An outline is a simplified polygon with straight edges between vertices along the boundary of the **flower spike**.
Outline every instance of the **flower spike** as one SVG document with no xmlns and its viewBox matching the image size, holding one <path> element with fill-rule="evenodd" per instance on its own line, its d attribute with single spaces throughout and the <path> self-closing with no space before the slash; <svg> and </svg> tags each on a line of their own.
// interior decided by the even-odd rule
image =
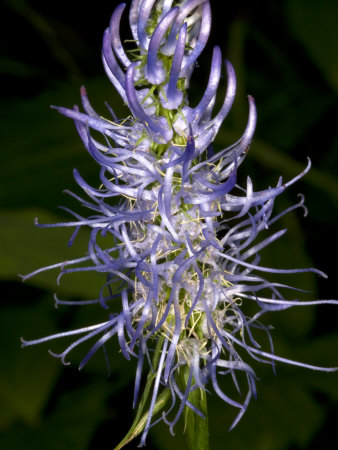
<svg viewBox="0 0 338 450">
<path fill-rule="evenodd" d="M 74 339 L 60 354 L 50 353 L 67 365 L 71 351 L 90 340 L 90 345 L 79 366 L 82 370 L 101 347 L 108 362 L 109 358 L 107 343 L 113 338 L 118 342 L 122 355 L 128 360 L 136 360 L 133 407 L 138 409 L 132 435 L 136 429 L 141 436 L 140 446 L 144 446 L 151 427 L 163 419 L 171 432 L 186 409 L 202 418 L 206 417 L 206 393 L 213 392 L 236 411 L 230 429 L 235 427 L 247 409 L 252 397 L 256 397 L 256 375 L 250 364 L 251 360 L 270 365 L 273 371 L 279 362 L 328 373 L 338 370 L 295 361 L 275 354 L 270 327 L 263 324 L 260 319 L 265 313 L 318 304 L 338 304 L 337 300 L 302 300 L 291 297 L 302 290 L 273 280 L 274 274 L 299 274 L 310 271 L 324 277 L 325 273 L 313 268 L 270 268 L 260 264 L 260 251 L 285 235 L 287 229 L 269 230 L 281 217 L 299 208 L 307 215 L 303 196 L 292 206 L 274 215 L 274 201 L 311 169 L 310 159 L 302 172 L 286 183 L 280 178 L 274 187 L 256 192 L 250 176 L 242 188 L 237 173 L 251 145 L 258 115 L 253 97 L 248 96 L 248 119 L 243 135 L 231 146 L 218 151 L 213 149 L 213 142 L 232 106 L 236 91 L 235 71 L 229 60 L 224 62 L 227 78 L 226 95 L 217 113 L 213 113 L 222 71 L 222 55 L 219 46 L 213 49 L 209 80 L 197 107 L 189 106 L 189 81 L 197 60 L 207 41 L 212 23 L 209 0 L 132 0 L 128 20 L 136 49 L 125 51 L 120 36 L 120 22 L 126 3 L 117 6 L 103 35 L 102 62 L 108 77 L 130 111 L 130 117 L 119 119 L 108 105 L 109 116 L 107 120 L 93 109 L 84 86 L 80 90 L 83 112 L 78 108 L 52 107 L 73 121 L 85 148 L 99 167 L 99 183 L 94 187 L 90 186 L 75 168 L 74 179 L 85 195 L 81 196 L 65 190 L 88 212 L 83 215 L 64 207 L 71 217 L 69 221 L 52 224 L 35 224 L 45 228 L 65 227 L 71 229 L 68 245 L 72 245 L 82 227 L 88 230 L 88 250 L 85 255 L 36 270 L 21 278 L 25 280 L 47 270 L 59 269 L 58 283 L 66 275 L 76 272 L 97 272 L 102 275 L 102 287 L 92 300 L 55 300 L 56 308 L 64 305 L 97 308 L 107 314 L 107 321 L 29 341 L 22 340 L 23 347 L 70 337 Z M 145 369 L 149 372 L 144 391 L 142 382 Z M 143 406 L 148 403 L 148 415 L 142 418 Z M 129 434 L 118 448 L 128 442 Z"/>
</svg>

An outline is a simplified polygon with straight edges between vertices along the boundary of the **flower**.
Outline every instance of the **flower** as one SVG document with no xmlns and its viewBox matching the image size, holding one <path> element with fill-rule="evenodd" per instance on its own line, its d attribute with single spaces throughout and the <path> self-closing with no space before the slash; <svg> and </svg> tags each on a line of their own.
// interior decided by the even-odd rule
<svg viewBox="0 0 338 450">
<path fill-rule="evenodd" d="M 102 59 L 106 73 L 132 115 L 120 121 L 109 106 L 110 118 L 106 119 L 92 109 L 85 87 L 81 87 L 82 112 L 77 108 L 53 107 L 73 120 L 85 147 L 100 167 L 100 188 L 90 187 L 76 169 L 73 176 L 88 197 L 84 199 L 70 192 L 91 213 L 87 218 L 70 211 L 75 220 L 64 223 L 37 225 L 43 227 L 69 227 L 75 229 L 70 244 L 82 226 L 91 229 L 87 256 L 39 269 L 23 278 L 54 268 L 60 268 L 62 275 L 75 272 L 98 271 L 106 274 L 106 280 L 96 300 L 71 302 L 56 299 L 56 304 L 95 305 L 108 311 L 108 321 L 22 343 L 26 346 L 68 336 L 78 336 L 61 354 L 51 353 L 66 363 L 67 356 L 75 347 L 92 338 L 96 341 L 80 363 L 81 370 L 94 353 L 116 335 L 124 358 L 137 358 L 134 395 L 134 407 L 139 401 L 141 377 L 147 363 L 154 374 L 148 413 L 140 442 L 144 446 L 150 426 L 163 419 L 172 430 L 186 407 L 203 417 L 203 413 L 191 400 L 190 394 L 212 388 L 218 396 L 238 410 L 231 429 L 238 423 L 256 390 L 256 376 L 247 359 L 254 359 L 274 366 L 277 361 L 317 370 L 332 371 L 337 368 L 323 368 L 295 361 L 275 355 L 270 330 L 259 320 L 266 312 L 319 303 L 338 303 L 334 300 L 304 301 L 284 299 L 284 292 L 296 288 L 266 279 L 265 274 L 299 273 L 309 271 L 326 276 L 317 269 L 278 269 L 260 266 L 259 252 L 284 234 L 286 229 L 269 234 L 270 226 L 284 215 L 297 208 L 305 209 L 302 195 L 297 204 L 274 216 L 273 211 L 275 199 L 310 170 L 310 162 L 301 174 L 284 184 L 281 179 L 275 187 L 254 193 L 250 177 L 244 189 L 237 184 L 237 172 L 250 146 L 256 123 L 256 110 L 253 98 L 249 96 L 248 121 L 242 137 L 231 146 L 214 154 L 211 144 L 234 102 L 236 87 L 235 71 L 230 62 L 226 61 L 227 87 L 224 102 L 215 114 L 214 107 L 222 70 L 222 56 L 218 46 L 213 49 L 209 81 L 197 107 L 189 107 L 188 94 L 189 81 L 197 60 L 207 41 L 211 25 L 210 1 L 133 0 L 129 13 L 130 27 L 137 48 L 126 53 L 119 37 L 120 20 L 126 4 L 116 7 L 103 38 Z M 248 392 L 242 402 L 232 398 L 219 387 L 219 377 L 229 377 L 239 392 L 238 372 L 244 374 Z M 152 423 L 160 392 L 171 394 L 172 404 Z M 264 351 L 255 338 L 255 334 L 266 334 L 271 347 Z M 121 312 L 110 313 L 110 304 L 121 301 Z M 256 307 L 254 315 L 248 317 L 246 303 Z M 109 238 L 110 246 L 103 248 L 101 236 Z"/>
</svg>

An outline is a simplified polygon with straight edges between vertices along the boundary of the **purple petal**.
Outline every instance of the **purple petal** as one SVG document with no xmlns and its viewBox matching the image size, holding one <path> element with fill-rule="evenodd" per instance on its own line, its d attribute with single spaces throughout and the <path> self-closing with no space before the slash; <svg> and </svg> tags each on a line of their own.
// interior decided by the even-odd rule
<svg viewBox="0 0 338 450">
<path fill-rule="evenodd" d="M 107 64 L 110 70 L 111 75 L 117 80 L 120 86 L 124 89 L 125 87 L 125 76 L 120 66 L 117 62 L 113 51 L 111 47 L 111 40 L 109 28 L 104 31 L 103 42 L 102 52 L 104 60 Z"/>
<path fill-rule="evenodd" d="M 144 0 L 140 6 L 138 13 L 137 30 L 137 34 L 140 48 L 144 50 L 148 50 L 149 38 L 146 31 L 147 22 L 149 18 L 152 9 L 156 0 Z"/>
<path fill-rule="evenodd" d="M 109 27 L 110 33 L 111 43 L 115 53 L 121 62 L 126 68 L 130 66 L 130 61 L 124 51 L 120 38 L 120 23 L 122 14 L 127 4 L 123 3 L 116 7 L 111 18 Z"/>
<path fill-rule="evenodd" d="M 186 38 L 187 30 L 187 24 L 185 23 L 180 30 L 177 41 L 177 43 L 172 63 L 169 82 L 165 87 L 164 85 L 164 91 L 166 98 L 161 98 L 161 102 L 163 107 L 170 110 L 178 108 L 182 102 L 183 98 L 183 93 L 177 88 L 177 84 L 180 73 L 185 47 Z"/>
<path fill-rule="evenodd" d="M 133 63 L 135 64 L 131 64 L 127 71 L 126 78 L 126 92 L 130 108 L 136 117 L 137 117 L 142 121 L 144 125 L 151 133 L 156 141 L 160 143 L 169 141 L 172 138 L 173 132 L 169 127 L 164 118 L 159 118 L 155 123 L 155 119 L 146 114 L 143 109 L 138 100 L 136 92 L 134 85 L 134 75 L 137 64 Z"/>
<path fill-rule="evenodd" d="M 148 81 L 153 84 L 160 84 L 165 81 L 166 77 L 166 73 L 163 67 L 162 61 L 158 58 L 158 54 L 160 50 L 160 46 L 165 35 L 168 29 L 177 15 L 179 8 L 175 7 L 168 12 L 163 18 L 158 25 L 152 35 L 150 40 L 147 58 L 147 63 L 145 69 L 145 75 Z"/>
<path fill-rule="evenodd" d="M 192 52 L 184 60 L 183 67 L 181 73 L 181 77 L 185 76 L 189 77 L 189 72 L 199 56 L 203 50 L 206 44 L 209 37 L 211 26 L 211 10 L 209 2 L 205 2 L 202 6 L 202 11 L 201 26 L 198 37 L 197 42 L 194 47 Z"/>
<path fill-rule="evenodd" d="M 137 25 L 138 18 L 139 14 L 139 10 L 142 2 L 144 0 L 132 0 L 129 13 L 129 20 L 130 26 L 134 40 L 138 42 Z"/>
<path fill-rule="evenodd" d="M 210 103 L 212 99 L 216 94 L 220 79 L 221 74 L 222 58 L 220 49 L 217 45 L 213 50 L 212 60 L 210 74 L 208 84 L 205 92 L 200 102 L 197 107 L 192 110 L 187 116 L 187 120 L 190 122 L 199 122 L 205 111 L 207 107 Z"/>
<path fill-rule="evenodd" d="M 166 55 L 171 55 L 174 53 L 176 45 L 176 39 L 177 35 L 185 20 L 190 13 L 192 11 L 196 8 L 207 0 L 189 0 L 181 6 L 179 13 L 172 27 L 165 45 L 162 49 L 162 53 Z"/>
</svg>

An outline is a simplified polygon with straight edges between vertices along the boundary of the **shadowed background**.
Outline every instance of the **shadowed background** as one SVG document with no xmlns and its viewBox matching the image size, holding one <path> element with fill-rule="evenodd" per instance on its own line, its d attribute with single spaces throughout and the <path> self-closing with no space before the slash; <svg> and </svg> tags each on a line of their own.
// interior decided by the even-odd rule
<svg viewBox="0 0 338 450">
<path fill-rule="evenodd" d="M 40 223 L 64 220 L 68 216 L 56 206 L 64 205 L 79 211 L 76 202 L 61 193 L 66 188 L 79 193 L 71 174 L 75 166 L 89 183 L 98 186 L 98 168 L 83 148 L 72 122 L 48 107 L 52 104 L 70 107 L 79 101 L 79 88 L 84 83 L 94 107 L 103 115 L 108 114 L 104 102 L 108 101 L 120 117 L 127 115 L 122 103 L 105 76 L 100 57 L 101 39 L 117 1 L 97 1 L 86 8 L 82 2 L 60 0 L 54 3 L 29 0 L 2 0 L 0 14 L 2 18 L 0 68 L 1 82 L 0 271 L 2 293 L 0 323 L 2 349 L 0 363 L 0 448 L 6 450 L 85 450 L 110 449 L 122 439 L 132 422 L 131 406 L 135 363 L 124 361 L 114 340 L 109 347 L 111 374 L 108 378 L 103 354 L 96 355 L 80 374 L 75 366 L 87 350 L 81 347 L 70 356 L 71 366 L 64 367 L 46 351 L 62 351 L 68 342 L 56 342 L 20 350 L 20 336 L 31 339 L 105 320 L 105 314 L 89 308 L 53 308 L 53 293 L 64 299 L 95 298 L 104 278 L 98 275 L 65 277 L 56 285 L 56 272 L 44 273 L 23 284 L 18 277 L 39 267 L 82 255 L 86 250 L 87 232 L 81 232 L 71 250 L 66 246 L 71 234 L 68 230 L 42 230 L 34 227 L 33 220 L 38 215 Z M 288 227 L 289 233 L 263 253 L 262 265 L 282 268 L 317 267 L 329 275 L 328 281 L 311 274 L 282 279 L 312 292 L 302 298 L 337 298 L 336 276 L 338 189 L 338 138 L 337 134 L 338 94 L 338 6 L 335 0 L 286 0 L 275 2 L 263 1 L 211 2 L 213 13 L 212 35 L 191 81 L 190 101 L 196 105 L 207 82 L 213 45 L 220 45 L 223 55 L 233 63 L 238 77 L 238 92 L 233 109 L 215 143 L 216 150 L 234 142 L 244 130 L 247 116 L 247 93 L 254 96 L 258 111 L 257 132 L 247 158 L 239 170 L 239 179 L 244 185 L 249 174 L 257 190 L 276 183 L 280 174 L 286 181 L 304 169 L 308 155 L 314 167 L 308 175 L 285 193 L 276 203 L 276 212 L 295 203 L 299 192 L 305 193 L 309 214 L 305 219 L 300 210 L 284 218 L 277 229 Z M 258 399 L 251 402 L 248 411 L 234 431 L 227 433 L 236 412 L 214 396 L 208 395 L 211 449 L 264 450 L 335 449 L 338 408 L 338 374 L 321 374 L 278 364 L 276 378 L 269 367 L 253 364 L 258 376 Z M 331 366 L 338 365 L 338 308 L 323 306 L 267 314 L 265 322 L 275 326 L 274 337 L 277 354 L 310 363 Z M 180 425 L 173 439 L 165 425 L 159 425 L 150 430 L 148 449 L 183 449 L 185 444 Z M 130 39 L 125 19 L 122 36 Z M 137 440 L 126 448 L 137 448 Z M 226 13 L 219 6 L 225 3 Z"/>
</svg>

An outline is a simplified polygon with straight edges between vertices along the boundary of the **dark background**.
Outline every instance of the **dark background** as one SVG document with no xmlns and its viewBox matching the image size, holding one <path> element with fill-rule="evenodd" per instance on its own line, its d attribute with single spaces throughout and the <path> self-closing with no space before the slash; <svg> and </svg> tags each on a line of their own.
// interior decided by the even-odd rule
<svg viewBox="0 0 338 450">
<path fill-rule="evenodd" d="M 75 367 L 85 352 L 83 348 L 71 355 L 72 366 L 64 367 L 47 353 L 48 349 L 61 352 L 68 342 L 56 342 L 20 350 L 20 336 L 31 339 L 104 320 L 94 309 L 53 307 L 53 292 L 66 299 L 95 298 L 102 281 L 100 277 L 66 277 L 56 286 L 56 272 L 41 274 L 23 284 L 17 276 L 43 266 L 84 254 L 88 237 L 84 230 L 71 250 L 66 246 L 70 234 L 62 229 L 43 230 L 34 228 L 33 219 L 38 215 L 40 222 L 54 222 L 65 216 L 57 205 L 78 206 L 61 192 L 65 187 L 78 192 L 72 177 L 72 167 L 77 167 L 85 178 L 95 186 L 98 182 L 98 168 L 83 148 L 72 123 L 49 108 L 50 103 L 70 107 L 79 101 L 79 87 L 85 83 L 95 109 L 106 115 L 106 99 L 122 117 L 127 113 L 104 74 L 100 54 L 102 33 L 117 2 L 96 0 L 87 6 L 78 1 L 47 2 L 28 0 L 2 0 L 0 12 L 2 20 L 0 68 L 1 78 L 0 272 L 2 293 L 0 323 L 2 349 L 0 363 L 0 448 L 6 450 L 83 450 L 112 449 L 122 438 L 133 420 L 131 408 L 134 362 L 126 362 L 118 352 L 116 343 L 111 343 L 111 377 L 107 377 L 103 355 L 97 355 L 80 374 Z M 233 63 L 238 77 L 238 94 L 232 111 L 215 143 L 215 148 L 221 148 L 237 139 L 244 129 L 247 116 L 247 93 L 255 96 L 258 112 L 257 132 L 248 156 L 240 171 L 241 182 L 250 174 L 256 190 L 276 183 L 281 174 L 286 181 L 303 169 L 308 155 L 314 164 L 311 172 L 282 196 L 276 204 L 276 212 L 296 202 L 298 192 L 305 193 L 309 214 L 304 219 L 300 210 L 282 220 L 279 228 L 288 227 L 289 233 L 264 252 L 262 264 L 274 267 L 317 267 L 329 275 L 328 281 L 314 275 L 294 276 L 287 281 L 312 292 L 303 298 L 337 298 L 338 139 L 337 134 L 338 100 L 338 6 L 335 0 L 286 0 L 275 2 L 261 1 L 212 2 L 213 24 L 210 40 L 192 80 L 190 96 L 192 104 L 197 104 L 207 80 L 213 45 L 220 44 L 224 56 Z M 227 432 L 236 412 L 209 394 L 211 449 L 289 450 L 308 449 L 337 449 L 336 426 L 338 415 L 338 375 L 312 372 L 290 366 L 278 365 L 276 378 L 269 368 L 254 365 L 258 375 L 258 399 L 252 401 L 246 414 L 235 430 Z M 277 354 L 310 363 L 331 366 L 338 366 L 338 307 L 322 306 L 298 309 L 267 315 L 265 322 L 276 326 L 273 333 Z M 148 447 L 162 450 L 185 448 L 180 425 L 174 438 L 170 437 L 168 429 L 160 424 L 150 431 Z M 128 38 L 126 20 L 122 34 Z M 137 440 L 127 448 L 137 448 Z"/>
</svg>

